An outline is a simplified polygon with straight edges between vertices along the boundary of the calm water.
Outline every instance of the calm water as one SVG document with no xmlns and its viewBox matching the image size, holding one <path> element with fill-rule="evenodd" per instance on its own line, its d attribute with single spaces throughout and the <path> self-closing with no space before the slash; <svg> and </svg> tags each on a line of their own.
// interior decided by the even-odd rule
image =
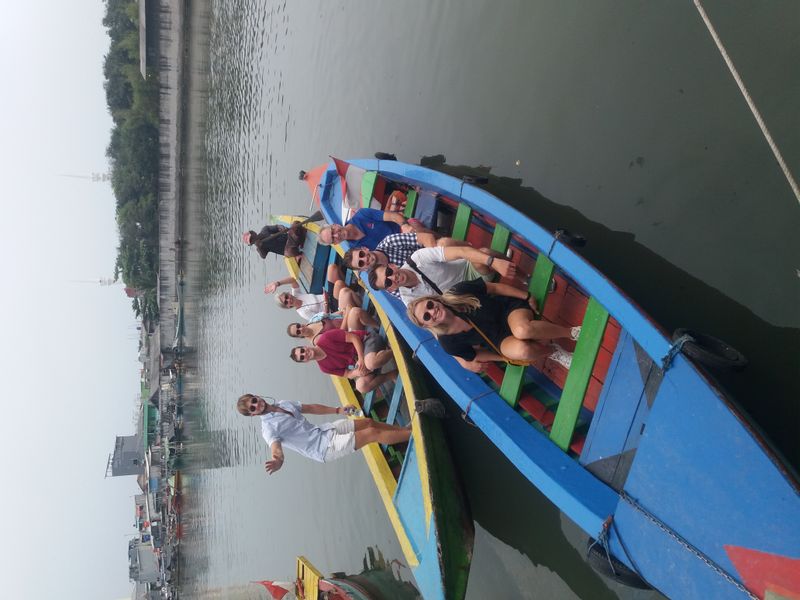
<svg viewBox="0 0 800 600">
<path fill-rule="evenodd" d="M 196 4 L 194 104 L 207 107 L 207 118 L 195 123 L 189 171 L 195 180 L 191 247 L 198 249 L 187 275 L 196 312 L 189 326 L 198 351 L 196 370 L 191 377 L 190 507 L 185 548 L 191 596 L 210 590 L 227 597 L 256 597 L 260 592 L 247 581 L 291 576 L 296 554 L 306 554 L 324 571 L 359 572 L 368 547 L 378 547 L 388 560 L 403 558 L 361 456 L 322 466 L 290 455 L 282 472 L 268 478 L 261 467 L 268 453 L 255 425 L 233 411 L 234 398 L 245 391 L 334 404 L 333 387 L 315 369 L 290 362 L 285 327 L 292 319 L 261 292 L 264 283 L 284 275 L 278 260 L 261 261 L 239 242 L 241 231 L 262 226 L 271 214 L 308 211 L 308 196 L 295 175 L 334 154 L 350 158 L 390 150 L 409 163 L 424 160 L 444 170 L 488 169 L 493 176 L 489 188 L 550 227 L 565 226 L 590 238 L 584 254 L 668 329 L 689 325 L 727 339 L 751 358 L 747 373 L 723 381 L 795 466 L 800 464 L 798 272 L 800 209 L 697 13 L 691 3 L 526 1 L 516 2 L 253 2 Z M 481 433 L 453 417 L 446 425 L 476 521 L 476 545 L 468 598 L 650 598 L 658 595 L 611 586 L 582 563 L 585 536 L 518 475 Z M 795 67 L 800 61 L 800 6 L 794 0 L 759 4 L 726 0 L 704 4 L 792 170 L 800 174 L 800 85 Z M 409 580 L 411 572 L 395 563 L 394 572 Z"/>
</svg>

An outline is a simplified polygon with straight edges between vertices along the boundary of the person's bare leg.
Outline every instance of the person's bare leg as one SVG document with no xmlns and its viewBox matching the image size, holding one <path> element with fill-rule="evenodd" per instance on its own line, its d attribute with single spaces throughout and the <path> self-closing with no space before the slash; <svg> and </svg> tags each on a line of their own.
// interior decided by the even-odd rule
<svg viewBox="0 0 800 600">
<path fill-rule="evenodd" d="M 521 340 L 545 340 L 563 338 L 570 339 L 571 335 L 571 327 L 558 325 L 554 323 L 544 320 L 534 320 L 532 311 L 528 309 L 524 309 L 520 308 L 512 312 L 508 318 L 508 324 L 514 337 Z"/>
<path fill-rule="evenodd" d="M 342 310 L 349 308 L 359 307 L 361 303 L 361 297 L 351 289 L 345 285 L 343 281 L 337 281 L 334 287 L 334 297 L 338 300 L 339 308 Z"/>
<path fill-rule="evenodd" d="M 532 341 L 518 339 L 512 336 L 509 336 L 500 343 L 500 349 L 504 356 L 510 359 L 518 361 L 534 361 L 540 358 L 548 356 L 552 353 L 552 349 L 540 343 Z"/>
<path fill-rule="evenodd" d="M 366 311 L 357 306 L 351 308 L 348 312 L 346 322 L 346 328 L 351 331 L 356 330 L 362 330 L 368 327 L 377 329 L 379 326 L 378 322 Z"/>
<path fill-rule="evenodd" d="M 366 354 L 364 362 L 367 369 L 372 370 L 380 369 L 383 366 L 393 358 L 393 352 L 389 349 L 385 349 L 383 350 Z"/>
<path fill-rule="evenodd" d="M 374 426 L 374 422 L 367 420 L 362 420 L 369 425 L 361 429 L 356 429 L 355 434 L 355 449 L 358 450 L 370 443 L 390 444 L 395 444 L 408 441 L 411 434 L 411 430 L 403 427 L 391 426 L 395 428 L 391 430 L 380 429 Z"/>
<path fill-rule="evenodd" d="M 372 374 L 360 377 L 356 380 L 356 390 L 362 393 L 367 393 L 372 391 L 385 382 L 396 379 L 397 373 L 397 369 L 390 372 L 382 374 Z"/>
<path fill-rule="evenodd" d="M 402 429 L 407 429 L 409 428 L 393 424 L 389 424 L 369 418 L 354 419 L 356 431 L 371 427 L 386 431 L 396 431 Z"/>
</svg>

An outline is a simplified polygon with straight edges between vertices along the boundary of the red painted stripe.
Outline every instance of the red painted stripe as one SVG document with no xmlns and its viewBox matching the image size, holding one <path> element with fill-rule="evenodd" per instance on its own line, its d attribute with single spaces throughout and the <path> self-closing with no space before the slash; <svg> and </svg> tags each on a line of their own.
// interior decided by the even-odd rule
<svg viewBox="0 0 800 600">
<path fill-rule="evenodd" d="M 547 428 L 551 427 L 554 420 L 554 413 L 550 412 L 538 399 L 526 393 L 519 401 L 519 406 L 525 410 L 529 414 L 540 423 Z"/>
</svg>

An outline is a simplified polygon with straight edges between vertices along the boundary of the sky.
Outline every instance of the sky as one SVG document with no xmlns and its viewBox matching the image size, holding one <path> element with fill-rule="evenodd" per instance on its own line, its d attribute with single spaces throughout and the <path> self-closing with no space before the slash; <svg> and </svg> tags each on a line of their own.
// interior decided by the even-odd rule
<svg viewBox="0 0 800 600">
<path fill-rule="evenodd" d="M 130 301 L 120 287 L 76 282 L 112 276 L 118 242 L 111 185 L 58 176 L 64 174 L 88 175 L 109 170 L 105 152 L 112 124 L 104 98 L 102 63 L 110 42 L 101 23 L 104 7 L 100 0 L 75 2 L 34 1 L 5 3 L 0 28 L 0 75 L 3 83 L 0 98 L 0 171 L 3 183 L 3 215 L 0 221 L 0 263 L 4 292 L 0 296 L 0 314 L 6 319 L 0 357 L 4 378 L 4 409 L 0 424 L 0 444 L 5 459 L 4 486 L 0 507 L 5 518 L 3 543 L 0 547 L 0 577 L 6 598 L 121 598 L 131 596 L 127 567 L 127 540 L 134 534 L 132 497 L 138 490 L 134 477 L 104 478 L 107 459 L 117 435 L 132 434 L 139 391 L 138 332 Z"/>
</svg>

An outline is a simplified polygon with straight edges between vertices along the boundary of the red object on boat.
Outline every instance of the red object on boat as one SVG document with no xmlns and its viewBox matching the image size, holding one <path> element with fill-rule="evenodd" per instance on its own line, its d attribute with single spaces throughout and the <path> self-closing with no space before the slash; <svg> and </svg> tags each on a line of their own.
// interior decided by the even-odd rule
<svg viewBox="0 0 800 600">
<path fill-rule="evenodd" d="M 253 582 L 261 585 L 265 587 L 272 596 L 274 600 L 281 600 L 290 590 L 276 584 L 272 581 L 265 580 L 263 581 L 259 581 Z"/>
</svg>

